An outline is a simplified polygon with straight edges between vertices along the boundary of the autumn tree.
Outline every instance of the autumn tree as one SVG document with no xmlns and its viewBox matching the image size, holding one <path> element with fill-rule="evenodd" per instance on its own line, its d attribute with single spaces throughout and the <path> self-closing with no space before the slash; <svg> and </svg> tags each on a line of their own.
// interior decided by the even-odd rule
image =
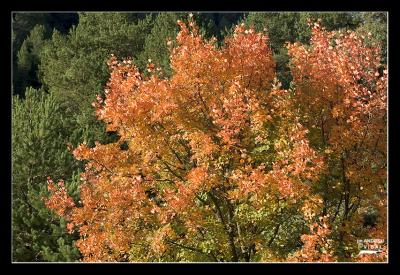
<svg viewBox="0 0 400 275">
<path fill-rule="evenodd" d="M 370 238 L 386 239 L 387 189 L 387 103 L 387 70 L 381 59 L 381 52 L 379 44 L 367 43 L 368 33 L 363 36 L 351 31 L 328 31 L 321 27 L 321 23 L 317 22 L 312 24 L 312 38 L 309 46 L 296 43 L 287 45 L 291 59 L 291 70 L 294 78 L 295 94 L 293 98 L 301 113 L 301 122 L 309 131 L 310 144 L 316 151 L 324 155 L 326 160 L 326 168 L 321 176 L 321 180 L 312 188 L 324 199 L 322 215 L 329 215 L 329 221 L 334 228 L 331 237 L 335 242 L 335 252 L 340 260 L 352 260 L 357 254 L 357 239 Z"/>
<path fill-rule="evenodd" d="M 105 91 L 105 97 L 99 96 L 94 104 L 99 119 L 107 123 L 107 131 L 116 131 L 121 138 L 116 142 L 107 144 L 96 143 L 93 148 L 82 143 L 74 152 L 76 158 L 86 163 L 80 187 L 80 201 L 73 200 L 63 182 L 55 183 L 49 178 L 48 185 L 51 195 L 45 204 L 69 221 L 67 227 L 70 232 L 79 232 L 80 238 L 77 245 L 85 261 L 259 261 L 284 260 L 289 252 L 295 252 L 299 245 L 300 238 L 317 219 L 316 214 L 323 200 L 311 192 L 311 187 L 317 182 L 319 173 L 324 168 L 323 157 L 309 146 L 307 136 L 308 130 L 301 125 L 299 114 L 294 107 L 291 93 L 281 89 L 275 74 L 275 65 L 266 35 L 240 25 L 221 47 L 215 47 L 216 39 L 204 40 L 193 21 L 189 20 L 188 26 L 178 20 L 181 29 L 176 38 L 177 46 L 171 48 L 172 77 L 162 79 L 155 72 L 145 77 L 133 64 L 131 58 L 120 61 L 113 55 L 109 61 L 111 76 Z M 157 66 L 149 62 L 147 69 L 151 72 L 156 71 Z"/>
</svg>

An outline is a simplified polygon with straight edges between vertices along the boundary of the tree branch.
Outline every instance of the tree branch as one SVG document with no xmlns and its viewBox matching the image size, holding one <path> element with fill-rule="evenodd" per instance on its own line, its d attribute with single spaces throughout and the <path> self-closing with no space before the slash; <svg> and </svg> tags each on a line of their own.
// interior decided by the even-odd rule
<svg viewBox="0 0 400 275">
<path fill-rule="evenodd" d="M 175 242 L 169 239 L 166 239 L 167 242 L 180 247 L 191 251 L 199 253 L 205 255 L 213 260 L 218 261 L 215 257 L 215 256 L 209 254 L 197 248 L 192 247 Z"/>
<path fill-rule="evenodd" d="M 223 225 L 228 236 L 230 248 L 231 248 L 232 257 L 232 261 L 237 262 L 239 260 L 236 248 L 234 243 L 234 239 L 233 232 L 224 219 L 223 214 L 217 199 L 213 193 L 212 192 L 209 192 L 211 198 L 217 210 L 217 212 L 221 222 Z"/>
</svg>

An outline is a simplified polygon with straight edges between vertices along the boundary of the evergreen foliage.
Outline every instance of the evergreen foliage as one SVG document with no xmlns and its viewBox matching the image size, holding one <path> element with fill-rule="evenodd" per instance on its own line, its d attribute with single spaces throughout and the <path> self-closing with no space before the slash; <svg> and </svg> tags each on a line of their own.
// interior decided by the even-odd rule
<svg viewBox="0 0 400 275">
<path fill-rule="evenodd" d="M 32 88 L 27 88 L 25 100 L 17 96 L 13 96 L 12 123 L 12 166 L 13 170 L 12 177 L 13 203 L 13 260 L 18 261 L 72 261 L 78 259 L 79 253 L 73 243 L 77 236 L 67 234 L 64 220 L 57 217 L 46 208 L 42 199 L 47 196 L 46 177 L 51 174 L 56 178 L 71 178 L 73 171 L 78 171 L 79 165 L 73 158 L 72 154 L 68 151 L 66 142 L 67 134 L 63 129 L 64 115 L 60 111 L 53 95 L 48 95 L 42 90 L 36 90 Z M 75 174 L 75 184 L 68 185 L 72 192 L 78 188 Z"/>
</svg>

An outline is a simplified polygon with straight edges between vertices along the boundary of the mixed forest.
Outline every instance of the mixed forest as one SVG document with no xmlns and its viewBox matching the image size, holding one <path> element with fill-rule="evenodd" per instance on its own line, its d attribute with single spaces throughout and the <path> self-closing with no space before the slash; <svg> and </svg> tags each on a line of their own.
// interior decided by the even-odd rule
<svg viewBox="0 0 400 275">
<path fill-rule="evenodd" d="M 76 13 L 20 13 L 12 13 L 12 260 L 16 262 L 327 262 L 356 262 L 387 261 L 387 14 L 379 12 L 324 12 L 178 13 L 171 12 L 153 13 L 80 12 Z M 360 254 L 359 240 L 383 239 L 380 254 Z"/>
</svg>

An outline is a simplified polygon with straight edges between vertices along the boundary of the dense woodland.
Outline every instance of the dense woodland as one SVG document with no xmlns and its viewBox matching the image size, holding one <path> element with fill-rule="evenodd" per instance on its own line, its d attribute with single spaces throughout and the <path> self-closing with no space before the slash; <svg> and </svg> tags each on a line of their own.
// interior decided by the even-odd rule
<svg viewBox="0 0 400 275">
<path fill-rule="evenodd" d="M 387 14 L 378 12 L 316 13 L 305 12 L 253 13 L 82 13 L 12 13 L 13 74 L 12 101 L 12 259 L 19 262 L 42 261 L 222 262 L 227 261 L 299 262 L 332 261 L 387 261 L 386 245 L 378 255 L 359 256 L 358 239 L 386 239 L 387 189 L 387 67 Z"/>
</svg>

